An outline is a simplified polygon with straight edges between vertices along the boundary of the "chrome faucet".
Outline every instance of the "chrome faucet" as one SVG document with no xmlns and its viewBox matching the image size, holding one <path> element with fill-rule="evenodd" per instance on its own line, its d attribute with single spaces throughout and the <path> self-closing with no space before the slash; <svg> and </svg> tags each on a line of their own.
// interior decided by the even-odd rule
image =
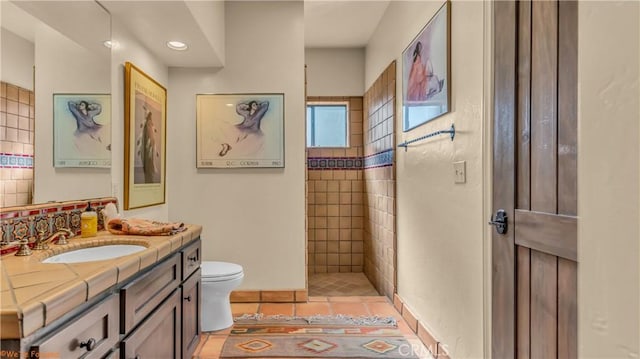
<svg viewBox="0 0 640 359">
<path fill-rule="evenodd" d="M 59 228 L 56 232 L 52 233 L 49 237 L 46 237 L 44 232 L 41 232 L 36 240 L 35 245 L 33 248 L 35 250 L 43 250 L 49 248 L 47 243 L 52 241 L 58 238 L 58 245 L 68 244 L 67 239 L 74 236 L 73 232 L 71 230 L 64 228 Z"/>
</svg>

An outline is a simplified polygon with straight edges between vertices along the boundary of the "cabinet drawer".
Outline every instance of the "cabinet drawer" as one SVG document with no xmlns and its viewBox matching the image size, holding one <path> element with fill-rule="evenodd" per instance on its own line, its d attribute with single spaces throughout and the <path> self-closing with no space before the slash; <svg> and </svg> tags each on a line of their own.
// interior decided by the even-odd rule
<svg viewBox="0 0 640 359">
<path fill-rule="evenodd" d="M 152 270 L 121 289 L 121 308 L 122 318 L 120 328 L 120 332 L 123 334 L 127 333 L 141 321 L 169 295 L 174 289 L 178 287 L 181 280 L 181 258 L 177 253 L 164 262 L 158 265 Z"/>
<path fill-rule="evenodd" d="M 115 293 L 58 331 L 38 344 L 32 346 L 33 357 L 80 358 L 101 358 L 112 349 L 119 340 L 118 326 L 119 322 L 119 296 Z"/>
<path fill-rule="evenodd" d="M 187 278 L 200 267 L 201 261 L 201 241 L 202 240 L 198 239 L 188 246 L 181 251 L 182 255 L 182 263 L 183 269 L 182 276 L 182 280 L 185 280 Z"/>
</svg>

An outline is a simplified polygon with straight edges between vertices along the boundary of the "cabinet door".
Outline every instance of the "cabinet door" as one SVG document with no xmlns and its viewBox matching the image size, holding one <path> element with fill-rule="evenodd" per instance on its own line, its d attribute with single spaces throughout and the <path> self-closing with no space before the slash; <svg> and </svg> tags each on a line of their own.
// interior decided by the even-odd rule
<svg viewBox="0 0 640 359">
<path fill-rule="evenodd" d="M 181 290 L 177 289 L 147 318 L 127 337 L 121 343 L 121 353 L 124 353 L 123 359 L 173 359 L 181 357 Z"/>
<path fill-rule="evenodd" d="M 101 358 L 112 349 L 119 339 L 118 331 L 119 323 L 119 298 L 117 294 L 109 297 L 92 308 L 82 315 L 40 342 L 31 347 L 30 352 L 32 357 L 44 358 L 48 357 L 65 358 Z"/>
<path fill-rule="evenodd" d="M 172 291 L 179 286 L 181 275 L 181 260 L 180 256 L 176 254 L 157 266 L 153 269 L 132 282 L 121 289 L 121 309 L 123 314 L 121 324 L 121 334 L 126 334 L 132 329 L 152 311 Z"/>
<path fill-rule="evenodd" d="M 201 296 L 201 273 L 199 268 L 182 285 L 182 349 L 183 353 L 182 358 L 187 359 L 191 358 L 199 342 L 201 333 L 200 324 Z"/>
</svg>

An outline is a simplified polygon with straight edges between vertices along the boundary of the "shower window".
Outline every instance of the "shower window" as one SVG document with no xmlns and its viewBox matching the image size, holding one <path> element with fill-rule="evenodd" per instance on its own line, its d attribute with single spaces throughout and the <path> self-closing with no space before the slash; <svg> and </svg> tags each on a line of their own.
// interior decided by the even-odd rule
<svg viewBox="0 0 640 359">
<path fill-rule="evenodd" d="M 307 147 L 315 147 L 344 148 L 349 146 L 348 139 L 349 132 L 348 125 L 349 121 L 348 114 L 348 104 L 345 102 L 315 102 L 307 104 Z"/>
</svg>

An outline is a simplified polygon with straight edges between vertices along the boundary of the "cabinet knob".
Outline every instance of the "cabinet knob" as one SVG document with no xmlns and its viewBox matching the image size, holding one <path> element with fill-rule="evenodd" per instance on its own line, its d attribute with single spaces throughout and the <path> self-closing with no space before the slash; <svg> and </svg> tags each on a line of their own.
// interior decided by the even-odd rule
<svg viewBox="0 0 640 359">
<path fill-rule="evenodd" d="M 185 300 L 189 302 L 191 301 L 191 296 L 186 296 L 188 297 L 184 297 L 184 301 Z"/>
<path fill-rule="evenodd" d="M 197 256 L 191 256 L 193 257 L 188 257 L 188 260 L 194 262 L 198 261 L 197 260 Z"/>
<path fill-rule="evenodd" d="M 84 342 L 81 342 L 79 345 L 80 348 L 86 347 L 87 351 L 92 351 L 96 346 L 96 341 L 94 338 L 90 338 L 90 339 Z"/>
</svg>

